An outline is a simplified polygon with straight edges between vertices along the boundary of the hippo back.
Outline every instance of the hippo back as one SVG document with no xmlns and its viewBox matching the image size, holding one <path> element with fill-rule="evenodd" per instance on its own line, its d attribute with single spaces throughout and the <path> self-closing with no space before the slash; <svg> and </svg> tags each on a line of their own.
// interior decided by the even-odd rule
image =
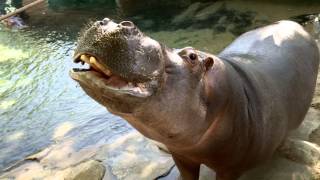
<svg viewBox="0 0 320 180">
<path fill-rule="evenodd" d="M 287 129 L 292 129 L 298 127 L 302 121 L 310 105 L 313 96 L 319 63 L 319 52 L 317 44 L 303 28 L 297 23 L 290 21 L 279 21 L 277 23 L 243 34 L 230 45 L 225 50 L 219 54 L 219 57 L 232 65 L 247 82 L 251 87 L 251 91 L 254 91 L 255 97 L 260 99 L 261 108 L 270 109 L 262 116 L 273 119 L 270 121 L 279 121 L 278 118 L 282 118 L 284 124 L 287 124 Z"/>
</svg>

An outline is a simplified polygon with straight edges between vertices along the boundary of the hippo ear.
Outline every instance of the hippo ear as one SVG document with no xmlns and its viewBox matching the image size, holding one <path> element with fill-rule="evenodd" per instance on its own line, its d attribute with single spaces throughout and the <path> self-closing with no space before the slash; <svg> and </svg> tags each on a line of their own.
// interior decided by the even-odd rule
<svg viewBox="0 0 320 180">
<path fill-rule="evenodd" d="M 214 63 L 214 59 L 211 57 L 207 57 L 203 60 L 203 64 L 206 71 L 208 70 L 212 67 Z"/>
</svg>

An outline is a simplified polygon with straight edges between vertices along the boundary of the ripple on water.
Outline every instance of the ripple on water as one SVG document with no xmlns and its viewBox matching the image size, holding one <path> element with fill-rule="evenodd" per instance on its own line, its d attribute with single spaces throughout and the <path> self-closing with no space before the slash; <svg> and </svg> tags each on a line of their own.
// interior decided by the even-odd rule
<svg viewBox="0 0 320 180">
<path fill-rule="evenodd" d="M 8 31 L 0 31 L 0 131 L 0 170 L 15 161 L 22 159 L 28 155 L 68 136 L 77 138 L 81 142 L 74 145 L 80 147 L 88 144 L 93 143 L 117 133 L 117 131 L 111 131 L 110 124 L 114 123 L 117 124 L 119 119 L 111 115 L 102 107 L 85 95 L 72 79 L 69 77 L 68 72 L 72 65 L 71 58 L 75 44 L 73 39 L 70 39 L 70 35 L 65 32 L 48 31 L 38 27 L 38 29 L 31 28 L 16 32 Z M 121 120 L 122 125 L 119 125 L 119 132 L 127 130 L 126 124 Z M 81 131 L 83 135 L 79 136 L 79 131 Z"/>
</svg>

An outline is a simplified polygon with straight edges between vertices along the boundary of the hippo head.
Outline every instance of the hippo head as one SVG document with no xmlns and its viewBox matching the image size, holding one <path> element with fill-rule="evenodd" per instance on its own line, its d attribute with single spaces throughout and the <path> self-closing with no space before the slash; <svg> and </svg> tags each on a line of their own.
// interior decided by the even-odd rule
<svg viewBox="0 0 320 180">
<path fill-rule="evenodd" d="M 74 57 L 74 62 L 80 62 L 89 64 L 90 68 L 86 69 L 73 69 L 70 73 L 71 77 L 79 83 L 86 93 L 113 113 L 122 116 L 130 114 L 137 117 L 140 112 L 140 119 L 158 115 L 162 113 L 168 114 L 169 118 L 177 118 L 177 114 L 168 112 L 175 108 L 179 113 L 189 114 L 191 108 L 197 109 L 192 106 L 186 107 L 178 106 L 189 101 L 195 101 L 202 92 L 202 78 L 207 69 L 211 67 L 214 61 L 213 58 L 202 54 L 190 47 L 177 50 L 170 49 L 156 41 L 145 35 L 130 21 L 123 21 L 118 24 L 105 17 L 105 20 L 96 22 L 80 36 Z"/>
</svg>

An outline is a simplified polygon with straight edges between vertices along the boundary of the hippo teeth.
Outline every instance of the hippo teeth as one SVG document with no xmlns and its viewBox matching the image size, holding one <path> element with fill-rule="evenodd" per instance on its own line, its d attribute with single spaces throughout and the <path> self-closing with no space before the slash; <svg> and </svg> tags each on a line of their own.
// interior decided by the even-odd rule
<svg viewBox="0 0 320 180">
<path fill-rule="evenodd" d="M 112 88 L 120 90 L 129 91 L 137 94 L 144 95 L 148 95 L 149 91 L 148 93 L 147 87 L 145 83 L 139 83 L 129 82 L 119 76 L 113 74 L 112 71 L 107 68 L 103 66 L 99 63 L 97 58 L 93 56 L 85 54 L 82 54 L 80 57 L 74 60 L 75 64 L 80 62 L 83 66 L 85 63 L 91 66 L 90 67 L 89 69 L 84 69 L 74 68 L 75 73 L 76 72 L 83 72 L 93 70 L 102 74 L 106 75 L 106 80 L 107 78 L 106 84 Z"/>
<path fill-rule="evenodd" d="M 89 59 L 88 56 L 84 55 L 81 55 L 80 58 L 81 60 L 87 63 L 89 63 Z"/>
<path fill-rule="evenodd" d="M 102 72 L 106 75 L 110 77 L 111 75 L 112 77 L 112 72 L 108 69 L 102 66 L 98 63 L 96 58 L 93 56 L 90 57 L 84 54 L 80 56 L 80 60 L 82 65 L 84 65 L 84 63 L 86 63 L 93 67 L 96 70 L 100 72 Z M 79 62 L 78 60 L 77 62 Z"/>
<path fill-rule="evenodd" d="M 91 56 L 89 61 L 91 66 L 91 64 L 97 67 L 98 68 L 100 69 L 98 70 L 102 70 L 106 75 L 110 77 L 112 74 L 112 72 L 110 70 L 103 67 L 98 63 L 97 62 L 96 58 L 92 56 Z"/>
</svg>

